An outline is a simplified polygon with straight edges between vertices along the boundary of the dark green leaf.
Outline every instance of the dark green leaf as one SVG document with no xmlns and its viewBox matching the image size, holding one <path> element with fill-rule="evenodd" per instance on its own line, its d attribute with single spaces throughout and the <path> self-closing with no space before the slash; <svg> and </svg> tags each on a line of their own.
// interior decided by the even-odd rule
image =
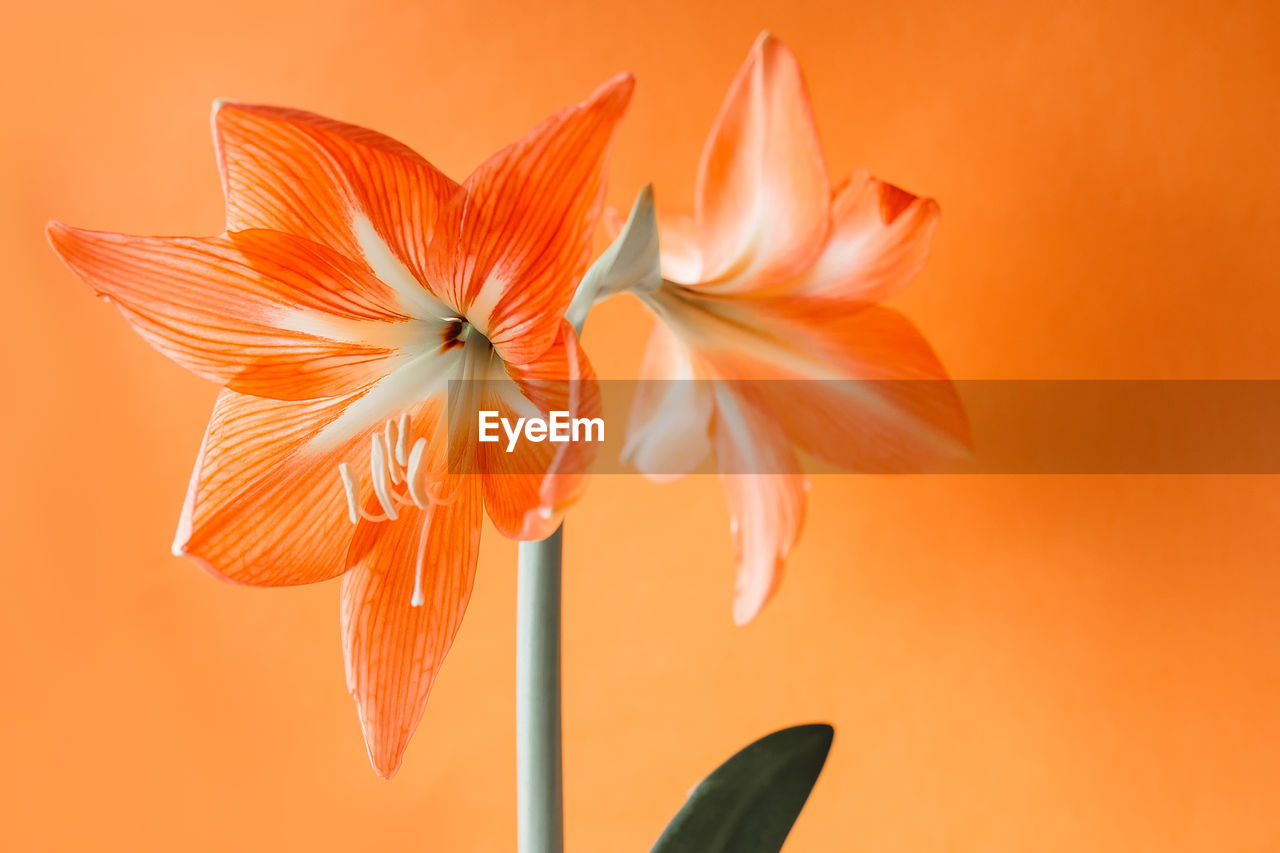
<svg viewBox="0 0 1280 853">
<path fill-rule="evenodd" d="M 683 808 L 676 815 L 652 849 L 652 853 L 778 853 L 808 797 L 824 765 L 835 732 L 832 727 L 823 723 L 787 728 L 764 737 L 739 751 L 694 788 Z"/>
</svg>

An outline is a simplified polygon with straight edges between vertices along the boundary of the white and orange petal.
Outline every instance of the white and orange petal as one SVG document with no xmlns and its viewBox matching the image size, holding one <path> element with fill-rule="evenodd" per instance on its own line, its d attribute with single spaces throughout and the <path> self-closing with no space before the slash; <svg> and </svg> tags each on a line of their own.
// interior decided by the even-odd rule
<svg viewBox="0 0 1280 853">
<path fill-rule="evenodd" d="M 701 258 L 697 287 L 719 293 L 749 292 L 796 275 L 815 263 L 829 232 L 831 191 L 809 97 L 797 60 L 784 44 L 766 33 L 757 40 L 730 87 L 703 151 L 695 193 L 696 236 Z M 672 265 L 678 268 L 683 264 L 673 256 Z"/>
<path fill-rule="evenodd" d="M 712 452 L 711 425 L 715 405 L 709 382 L 699 375 L 691 353 L 662 322 L 658 322 L 652 330 L 642 362 L 629 421 L 623 459 L 654 482 L 668 482 L 696 471 Z"/>
<path fill-rule="evenodd" d="M 776 591 L 781 581 L 785 561 L 797 541 L 804 520 L 807 486 L 788 439 L 770 413 L 736 389 L 717 383 L 713 436 L 722 486 L 727 500 L 737 564 L 733 603 L 733 621 L 741 626 L 755 619 Z"/>
<path fill-rule="evenodd" d="M 931 239 L 940 218 L 940 207 L 933 199 L 921 198 L 860 170 L 838 189 L 833 200 L 831 233 L 816 263 L 778 290 L 792 295 L 868 303 L 884 301 L 899 292 L 921 270 L 929 251 Z"/>
</svg>

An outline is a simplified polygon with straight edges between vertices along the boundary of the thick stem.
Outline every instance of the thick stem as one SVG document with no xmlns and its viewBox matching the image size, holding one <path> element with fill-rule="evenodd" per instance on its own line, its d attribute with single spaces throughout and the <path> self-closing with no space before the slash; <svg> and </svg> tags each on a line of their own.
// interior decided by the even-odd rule
<svg viewBox="0 0 1280 853">
<path fill-rule="evenodd" d="M 517 623 L 517 713 L 518 853 L 563 853 L 563 806 L 562 783 L 560 648 L 562 528 L 543 541 L 519 543 Z"/>
</svg>

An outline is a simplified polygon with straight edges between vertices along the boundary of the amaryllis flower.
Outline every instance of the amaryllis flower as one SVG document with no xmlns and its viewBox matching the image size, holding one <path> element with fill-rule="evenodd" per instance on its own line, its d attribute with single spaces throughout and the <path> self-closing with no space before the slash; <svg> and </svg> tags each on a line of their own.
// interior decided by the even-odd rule
<svg viewBox="0 0 1280 853">
<path fill-rule="evenodd" d="M 923 455 L 958 451 L 968 440 L 963 413 L 938 359 L 911 323 L 895 311 L 874 304 L 897 292 L 922 266 L 939 213 L 938 205 L 860 171 L 838 186 L 830 185 L 804 81 L 793 54 L 767 33 L 758 39 L 730 88 L 701 156 L 692 217 L 659 219 L 662 283 L 634 288 L 659 319 L 648 346 L 641 379 L 699 379 L 703 382 L 643 384 L 632 415 L 627 455 L 640 470 L 661 478 L 692 471 L 714 453 L 728 501 L 739 564 L 733 614 L 739 625 L 755 617 L 777 587 L 785 558 L 796 541 L 804 518 L 806 482 L 796 461 L 796 448 L 847 469 L 878 471 L 897 470 Z M 905 384 L 837 380 L 935 380 L 913 390 Z"/>
<path fill-rule="evenodd" d="M 592 377 L 576 335 L 563 317 L 584 268 L 599 215 L 611 135 L 631 96 L 633 79 L 619 74 L 579 105 L 563 109 L 484 163 L 460 186 L 404 145 L 371 131 L 292 109 L 224 103 L 214 107 L 213 127 L 227 205 L 227 232 L 208 238 L 158 238 L 91 232 L 51 223 L 48 237 L 64 261 L 160 352 L 222 387 L 195 467 L 173 548 L 216 576 L 237 583 L 266 586 L 314 583 L 341 575 L 341 626 L 347 673 L 373 766 L 385 778 L 395 774 L 471 595 L 484 507 L 501 533 L 526 540 L 547 537 L 584 484 L 581 475 L 545 476 L 547 445 L 526 445 L 513 454 L 454 435 L 452 459 L 448 432 L 471 420 L 446 413 L 447 382 L 457 379 L 488 408 L 526 411 L 544 388 Z"/>
</svg>

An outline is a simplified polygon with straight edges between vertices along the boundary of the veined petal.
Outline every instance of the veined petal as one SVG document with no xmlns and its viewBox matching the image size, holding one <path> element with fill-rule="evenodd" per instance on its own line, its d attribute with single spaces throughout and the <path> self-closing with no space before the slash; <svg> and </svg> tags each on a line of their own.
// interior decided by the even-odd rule
<svg viewBox="0 0 1280 853">
<path fill-rule="evenodd" d="M 850 301 L 873 302 L 883 301 L 901 290 L 924 265 L 932 236 L 940 217 L 940 208 L 934 200 L 915 196 L 893 185 L 873 177 L 865 170 L 860 170 L 836 192 L 832 210 L 832 228 L 828 241 L 815 265 L 784 287 L 785 292 L 796 295 L 831 297 Z"/>
<path fill-rule="evenodd" d="M 711 452 L 711 423 L 714 406 L 710 382 L 698 375 L 690 353 L 663 323 L 658 322 L 650 335 L 640 370 L 636 394 L 628 424 L 627 441 L 622 454 L 624 460 L 654 482 L 669 482 L 697 470 Z"/>
<path fill-rule="evenodd" d="M 428 277 L 449 303 L 461 309 L 508 363 L 526 363 L 538 357 L 554 340 L 578 282 L 586 268 L 592 237 L 601 211 L 605 165 L 614 127 L 628 104 L 635 81 L 624 73 L 607 82 L 583 103 L 561 110 L 514 144 L 494 155 L 471 175 L 443 213 L 430 250 Z"/>
<path fill-rule="evenodd" d="M 478 478 L 464 475 L 451 503 L 434 505 L 426 511 L 409 506 L 395 522 L 361 525 L 350 550 L 350 570 L 343 578 L 341 594 L 341 621 L 347 684 L 357 706 L 371 762 L 379 775 L 390 779 L 398 769 L 409 740 L 423 714 L 430 689 L 460 625 L 472 591 L 481 529 L 481 502 Z M 422 604 L 414 606 L 415 592 L 420 593 Z"/>
<path fill-rule="evenodd" d="M 355 530 L 348 517 L 347 502 L 337 466 L 350 457 L 359 476 L 367 472 L 367 461 L 354 452 L 355 441 L 321 454 L 301 452 L 311 437 L 340 414 L 347 399 L 296 402 L 269 400 L 225 390 L 219 395 L 193 472 L 173 548 L 175 554 L 193 557 L 212 575 L 237 583 L 264 586 L 304 584 L 333 578 L 345 571 L 345 556 Z"/>
<path fill-rule="evenodd" d="M 174 546 L 174 553 L 193 557 L 211 574 L 236 583 L 270 586 L 310 583 L 334 577 L 344 571 L 346 552 L 355 530 L 353 512 L 373 498 L 371 467 L 373 436 L 395 432 L 386 451 L 405 470 L 413 445 L 422 438 L 431 446 L 422 456 L 430 460 L 415 467 L 417 493 L 434 489 L 442 464 L 436 463 L 443 437 L 443 407 L 440 399 L 425 397 L 390 414 L 389 418 L 347 435 L 341 442 L 316 441 L 367 394 L 302 402 L 270 400 L 224 390 L 218 398 L 194 469 Z M 355 490 L 349 494 L 340 467 L 344 465 Z M 406 485 L 396 489 L 414 495 Z"/>
<path fill-rule="evenodd" d="M 704 150 L 698 174 L 695 212 L 702 252 L 701 287 L 720 292 L 746 292 L 791 278 L 813 263 L 825 243 L 829 227 L 830 187 L 806 86 L 795 56 L 779 41 L 766 33 L 757 40 L 729 90 Z"/>
<path fill-rule="evenodd" d="M 477 444 L 477 462 L 483 474 L 484 503 L 493 523 L 504 536 L 523 540 L 540 540 L 552 534 L 561 522 L 564 511 L 581 496 L 587 487 L 588 471 L 595 457 L 595 444 L 583 440 L 552 444 L 550 440 L 534 444 L 522 438 L 514 453 L 506 452 L 505 441 Z M 483 397 L 483 407 L 513 421 L 531 411 L 545 414 L 554 411 L 568 411 L 570 418 L 601 419 L 602 407 L 597 379 L 570 325 L 564 321 L 555 342 L 536 360 L 524 365 L 505 365 L 510 383 L 490 383 Z"/>
<path fill-rule="evenodd" d="M 720 476 L 730 512 L 732 533 L 738 565 L 733 604 L 734 623 L 742 626 L 755 618 L 775 592 L 781 580 L 784 561 L 797 540 L 804 520 L 807 487 L 785 434 L 767 410 L 735 391 L 717 386 L 714 437 Z M 776 471 L 781 473 L 744 473 L 740 472 Z"/>
<path fill-rule="evenodd" d="M 159 351 L 195 373 L 237 391 L 275 399 L 297 400 L 342 395 L 359 389 L 389 371 L 402 357 L 398 347 L 430 332 L 388 308 L 389 290 L 357 265 L 316 243 L 277 232 L 255 231 L 205 238 L 138 237 L 74 229 L 56 222 L 48 227 L 49 242 L 70 268 L 103 297 L 115 304 L 134 328 Z"/>
<path fill-rule="evenodd" d="M 330 247 L 350 259 L 363 261 L 375 275 L 396 291 L 403 311 L 421 316 L 435 307 L 425 288 L 425 261 L 439 211 L 458 189 L 457 184 L 403 144 L 375 132 L 299 110 L 225 102 L 214 106 L 213 124 L 227 204 L 228 231 L 265 228 L 298 235 Z"/>
</svg>

